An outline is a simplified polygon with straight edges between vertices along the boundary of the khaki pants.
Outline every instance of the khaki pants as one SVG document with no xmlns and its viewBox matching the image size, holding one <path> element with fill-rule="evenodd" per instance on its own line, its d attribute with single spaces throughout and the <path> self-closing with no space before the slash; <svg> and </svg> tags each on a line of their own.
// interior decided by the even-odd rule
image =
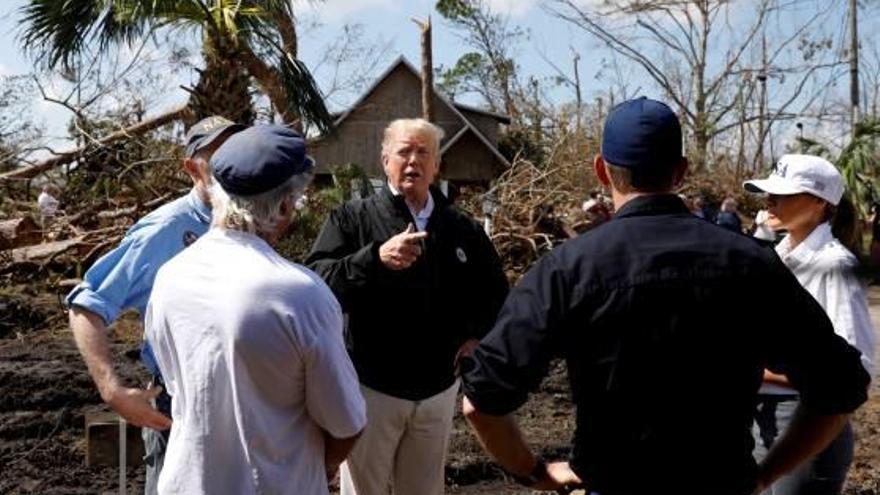
<svg viewBox="0 0 880 495">
<path fill-rule="evenodd" d="M 440 495 L 444 493 L 445 476 L 444 471 L 445 461 L 459 384 L 457 380 L 450 388 L 436 395 L 420 401 L 410 401 L 390 396 L 361 385 L 361 390 L 367 406 L 367 425 L 340 472 L 341 495 Z"/>
</svg>

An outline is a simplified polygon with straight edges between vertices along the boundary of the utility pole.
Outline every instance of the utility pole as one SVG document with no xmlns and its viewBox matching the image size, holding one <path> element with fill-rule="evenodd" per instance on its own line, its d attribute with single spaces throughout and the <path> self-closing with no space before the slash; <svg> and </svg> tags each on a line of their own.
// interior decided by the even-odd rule
<svg viewBox="0 0 880 495">
<path fill-rule="evenodd" d="M 738 107 L 739 117 L 739 139 L 736 163 L 736 176 L 738 180 L 741 177 L 747 167 L 745 152 L 746 130 L 747 102 L 744 93 L 744 86 L 747 84 L 753 84 L 745 76 L 739 86 L 736 100 Z"/>
<path fill-rule="evenodd" d="M 858 45 L 857 0 L 850 0 L 849 3 L 851 44 L 850 49 L 850 73 L 851 125 L 851 129 L 852 137 L 855 138 L 855 132 L 859 117 L 859 90 L 858 67 Z"/>
<path fill-rule="evenodd" d="M 576 130 L 579 135 L 582 125 L 582 117 L 583 109 L 581 87 L 578 63 L 580 59 L 580 55 L 572 47 L 573 55 L 573 60 L 575 84 L 576 104 Z"/>
<path fill-rule="evenodd" d="M 765 127 L 765 121 L 767 98 L 767 79 L 768 75 L 766 41 L 766 35 L 762 35 L 762 67 L 758 74 L 757 78 L 760 85 L 759 104 L 758 133 L 758 150 L 756 156 L 755 170 L 759 170 L 763 167 L 764 161 Z"/>
</svg>

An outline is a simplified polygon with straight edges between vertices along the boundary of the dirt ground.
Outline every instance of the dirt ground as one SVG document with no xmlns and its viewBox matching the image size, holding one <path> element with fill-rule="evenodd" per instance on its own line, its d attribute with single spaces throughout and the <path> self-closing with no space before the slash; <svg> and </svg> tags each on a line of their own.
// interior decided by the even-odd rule
<svg viewBox="0 0 880 495">
<path fill-rule="evenodd" d="M 118 470 L 112 467 L 85 467 L 84 417 L 87 412 L 104 409 L 66 328 L 58 294 L 29 294 L 26 287 L 0 289 L 0 494 L 24 493 L 71 494 L 118 493 Z M 573 423 L 564 369 L 557 365 L 540 389 L 522 410 L 520 418 L 527 436 L 549 459 L 559 459 L 567 454 Z M 447 492 L 456 495 L 496 494 L 508 495 L 533 493 L 507 481 L 500 469 L 489 461 L 459 416 L 455 423 L 447 468 Z M 857 451 L 845 492 L 849 495 L 880 495 L 880 388 L 875 381 L 870 402 L 861 408 L 856 416 Z M 128 318 L 120 324 L 113 344 L 119 370 L 132 383 L 144 382 L 145 377 L 137 361 L 139 330 L 134 318 Z M 127 474 L 129 494 L 142 492 L 143 467 L 129 467 Z M 880 327 L 880 288 L 871 290 L 871 310 L 876 329 Z"/>
</svg>

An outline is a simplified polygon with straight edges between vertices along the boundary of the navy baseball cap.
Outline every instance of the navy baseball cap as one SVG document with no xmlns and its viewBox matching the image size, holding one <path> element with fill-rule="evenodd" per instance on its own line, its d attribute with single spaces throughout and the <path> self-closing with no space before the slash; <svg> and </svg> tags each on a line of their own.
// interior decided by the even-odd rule
<svg viewBox="0 0 880 495">
<path fill-rule="evenodd" d="M 601 149 L 602 159 L 615 166 L 632 169 L 661 166 L 672 166 L 682 158 L 682 136 L 680 123 L 674 112 L 664 103 L 643 97 L 626 101 L 613 108 L 605 121 Z"/>
<path fill-rule="evenodd" d="M 278 187 L 292 176 L 307 172 L 313 168 L 314 162 L 306 153 L 305 140 L 300 134 L 286 127 L 278 125 L 257 125 L 245 129 L 229 137 L 214 153 L 210 161 L 214 178 L 227 193 L 239 196 L 251 196 L 260 194 Z"/>
<path fill-rule="evenodd" d="M 189 158 L 193 157 L 198 151 L 208 146 L 221 136 L 240 131 L 247 127 L 234 122 L 221 116 L 215 115 L 201 120 L 195 124 L 189 129 L 184 138 L 185 146 L 185 156 Z"/>
</svg>

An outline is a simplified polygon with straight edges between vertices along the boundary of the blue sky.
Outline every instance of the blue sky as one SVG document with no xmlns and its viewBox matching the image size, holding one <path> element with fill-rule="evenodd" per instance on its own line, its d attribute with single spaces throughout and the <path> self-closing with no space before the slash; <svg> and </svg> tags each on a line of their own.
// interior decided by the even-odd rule
<svg viewBox="0 0 880 495">
<path fill-rule="evenodd" d="M 441 17 L 433 10 L 434 0 L 328 0 L 313 5 L 303 1 L 298 7 L 303 26 L 315 22 L 321 25 L 316 29 L 302 29 L 300 35 L 300 57 L 312 68 L 327 44 L 332 42 L 344 25 L 354 23 L 364 25 L 364 39 L 388 47 L 384 63 L 389 63 L 402 54 L 418 65 L 420 54 L 418 27 L 411 21 L 412 16 L 423 19 L 431 15 L 434 27 L 434 66 L 451 66 L 466 50 Z M 586 45 L 585 38 L 560 21 L 551 19 L 538 6 L 535 0 L 490 0 L 492 6 L 510 15 L 511 23 L 530 31 L 530 38 L 517 53 L 518 60 L 532 72 L 549 72 L 549 67 L 540 57 L 538 49 L 549 53 L 560 50 L 567 58 L 570 45 Z M 3 0 L 0 12 L 0 45 L 7 49 L 0 51 L 0 75 L 24 74 L 33 71 L 33 64 L 23 53 L 16 39 L 18 10 L 24 4 L 24 0 Z M 70 112 L 60 106 L 42 101 L 37 96 L 32 106 L 34 115 L 43 121 L 53 142 L 62 147 L 60 136 L 64 135 Z M 177 80 L 168 82 L 170 90 L 160 106 L 184 102 L 187 94 L 178 88 L 179 84 L 189 84 L 193 79 L 193 74 L 168 75 Z M 59 78 L 43 74 L 39 76 L 50 91 L 54 90 L 60 93 L 66 84 Z M 330 105 L 336 111 L 356 99 L 356 94 L 348 93 L 332 98 Z M 323 89 L 328 85 L 329 70 L 320 70 L 315 76 Z M 385 68 L 384 64 L 375 71 L 377 75 Z"/>
<path fill-rule="evenodd" d="M 326 45 L 332 42 L 346 22 L 363 24 L 365 39 L 384 41 L 388 47 L 386 63 L 403 54 L 416 64 L 420 58 L 418 29 L 410 18 L 432 16 L 434 23 L 434 66 L 450 66 L 468 50 L 439 15 L 433 12 L 434 0 L 328 0 L 310 5 L 306 0 L 296 0 L 303 24 L 315 20 L 321 23 L 320 29 L 301 31 L 300 55 L 307 65 L 314 66 Z M 572 49 L 579 52 L 585 99 L 589 101 L 611 84 L 612 71 L 600 69 L 611 59 L 610 51 L 575 27 L 548 14 L 542 6 L 542 0 L 485 0 L 496 10 L 509 15 L 510 23 L 526 30 L 530 37 L 517 49 L 516 58 L 524 73 L 544 77 L 552 76 L 555 72 L 545 58 L 566 70 L 570 70 Z M 0 52 L 0 75 L 31 73 L 33 65 L 23 55 L 15 37 L 17 10 L 25 0 L 4 0 L 0 12 L 0 40 L 6 49 Z M 844 26 L 845 2 L 838 0 L 788 0 L 789 8 L 786 15 L 771 21 L 771 30 L 783 30 L 806 18 L 816 5 L 840 4 L 829 14 L 829 21 L 821 28 L 837 42 L 843 36 L 839 29 Z M 34 100 L 32 113 L 43 120 L 51 136 L 62 135 L 70 113 L 60 106 Z M 625 64 L 618 81 L 626 84 L 629 90 L 656 97 L 661 93 L 639 70 Z M 876 45 L 874 36 L 880 26 L 880 2 L 870 0 L 861 15 L 860 24 L 864 44 Z M 166 74 L 168 88 L 157 107 L 184 101 L 187 94 L 177 86 L 194 80 L 191 73 Z M 731 18 L 735 24 L 738 15 L 746 15 L 750 4 L 756 0 L 740 0 L 734 3 Z M 333 97 L 331 105 L 337 109 L 356 99 L 355 93 Z M 549 93 L 556 102 L 572 99 L 571 90 L 559 88 Z M 315 74 L 320 86 L 327 87 L 330 70 L 320 70 Z M 163 57 L 163 47 L 151 46 L 148 55 L 158 60 Z M 828 91 L 845 92 L 845 81 L 839 80 L 837 86 L 830 85 Z M 40 75 L 50 87 L 60 79 Z M 583 5 L 601 3 L 601 0 L 577 0 Z M 715 55 L 715 62 L 720 64 L 723 53 Z M 150 108 L 156 113 L 163 108 Z"/>
</svg>

